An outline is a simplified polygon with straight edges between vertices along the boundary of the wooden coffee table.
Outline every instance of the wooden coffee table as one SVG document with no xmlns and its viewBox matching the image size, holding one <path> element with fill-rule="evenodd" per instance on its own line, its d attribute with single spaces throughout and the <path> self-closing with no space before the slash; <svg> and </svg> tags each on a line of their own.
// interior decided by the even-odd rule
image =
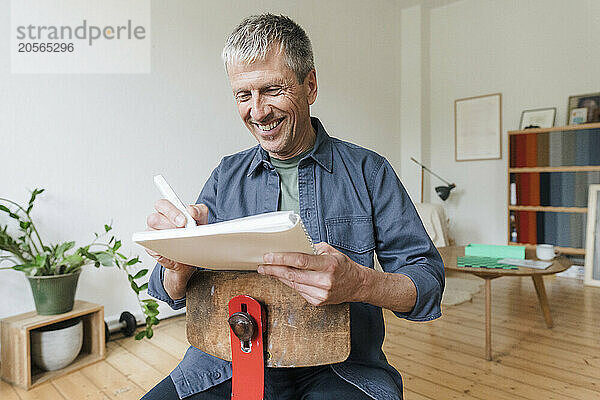
<svg viewBox="0 0 600 400">
<path fill-rule="evenodd" d="M 545 322 L 548 328 L 552 328 L 553 323 L 543 279 L 543 275 L 549 275 L 558 273 L 567 270 L 571 265 L 569 260 L 563 256 L 559 256 L 553 260 L 553 264 L 546 269 L 537 269 L 521 267 L 517 269 L 492 269 L 461 267 L 457 267 L 457 256 L 464 256 L 465 246 L 452 246 L 450 247 L 441 247 L 438 250 L 444 262 L 445 269 L 448 271 L 454 271 L 462 273 L 472 274 L 485 280 L 485 309 L 486 343 L 485 350 L 487 359 L 492 361 L 491 338 L 491 280 L 497 278 L 507 276 L 531 276 L 541 308 Z M 526 250 L 526 259 L 536 259 L 534 250 Z"/>
</svg>

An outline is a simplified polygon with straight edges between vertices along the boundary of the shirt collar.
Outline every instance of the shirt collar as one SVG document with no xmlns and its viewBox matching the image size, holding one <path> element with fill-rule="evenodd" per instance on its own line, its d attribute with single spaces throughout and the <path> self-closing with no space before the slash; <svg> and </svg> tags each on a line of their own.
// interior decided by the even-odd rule
<svg viewBox="0 0 600 400">
<path fill-rule="evenodd" d="M 332 148 L 331 137 L 328 135 L 319 119 L 315 117 L 311 117 L 311 122 L 316 129 L 316 138 L 313 150 L 308 156 L 312 157 L 318 164 L 330 173 L 332 172 Z"/>
<path fill-rule="evenodd" d="M 316 131 L 316 138 L 313 150 L 305 157 L 311 157 L 318 164 L 330 173 L 332 172 L 332 148 L 331 139 L 325 130 L 319 119 L 315 117 L 311 117 L 311 122 Z M 259 165 L 266 165 L 270 164 L 268 154 L 259 144 L 256 148 L 256 152 L 252 160 L 247 176 L 252 175 Z"/>
</svg>

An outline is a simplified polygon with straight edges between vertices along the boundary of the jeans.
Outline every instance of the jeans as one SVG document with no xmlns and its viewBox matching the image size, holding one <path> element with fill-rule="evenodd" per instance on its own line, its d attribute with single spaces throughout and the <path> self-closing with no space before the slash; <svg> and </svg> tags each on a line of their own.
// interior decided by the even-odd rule
<svg viewBox="0 0 600 400">
<path fill-rule="evenodd" d="M 359 389 L 341 378 L 328 366 L 296 368 L 289 369 L 285 368 L 265 368 L 265 400 L 283 400 L 287 399 L 294 400 L 298 399 L 307 400 L 327 399 L 366 400 L 371 398 Z M 179 400 L 172 378 L 167 377 L 145 395 L 141 400 Z M 186 398 L 186 400 L 229 400 L 231 396 L 231 379 L 220 384 Z"/>
</svg>

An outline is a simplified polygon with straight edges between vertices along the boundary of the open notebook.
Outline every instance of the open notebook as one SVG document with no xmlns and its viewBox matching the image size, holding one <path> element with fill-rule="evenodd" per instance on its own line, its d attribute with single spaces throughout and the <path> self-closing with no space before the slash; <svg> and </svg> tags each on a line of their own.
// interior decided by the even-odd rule
<svg viewBox="0 0 600 400">
<path fill-rule="evenodd" d="M 263 254 L 270 252 L 298 252 L 310 254 L 315 254 L 315 250 L 311 240 L 299 216 L 292 211 L 280 211 L 251 216 L 223 222 L 187 228 L 138 232 L 133 234 L 132 240 L 148 249 L 152 250 L 171 260 L 194 266 L 218 270 L 256 270 L 257 266 L 263 262 Z"/>
</svg>

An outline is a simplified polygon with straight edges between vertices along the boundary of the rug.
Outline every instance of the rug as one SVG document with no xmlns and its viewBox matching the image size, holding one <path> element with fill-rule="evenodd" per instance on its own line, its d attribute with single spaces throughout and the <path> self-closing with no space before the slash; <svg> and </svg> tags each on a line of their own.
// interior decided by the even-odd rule
<svg viewBox="0 0 600 400">
<path fill-rule="evenodd" d="M 456 277 L 446 277 L 446 284 L 442 299 L 442 304 L 446 306 L 458 305 L 472 299 L 472 296 L 480 291 L 483 285 L 483 281 L 480 279 L 472 279 Z"/>
</svg>

